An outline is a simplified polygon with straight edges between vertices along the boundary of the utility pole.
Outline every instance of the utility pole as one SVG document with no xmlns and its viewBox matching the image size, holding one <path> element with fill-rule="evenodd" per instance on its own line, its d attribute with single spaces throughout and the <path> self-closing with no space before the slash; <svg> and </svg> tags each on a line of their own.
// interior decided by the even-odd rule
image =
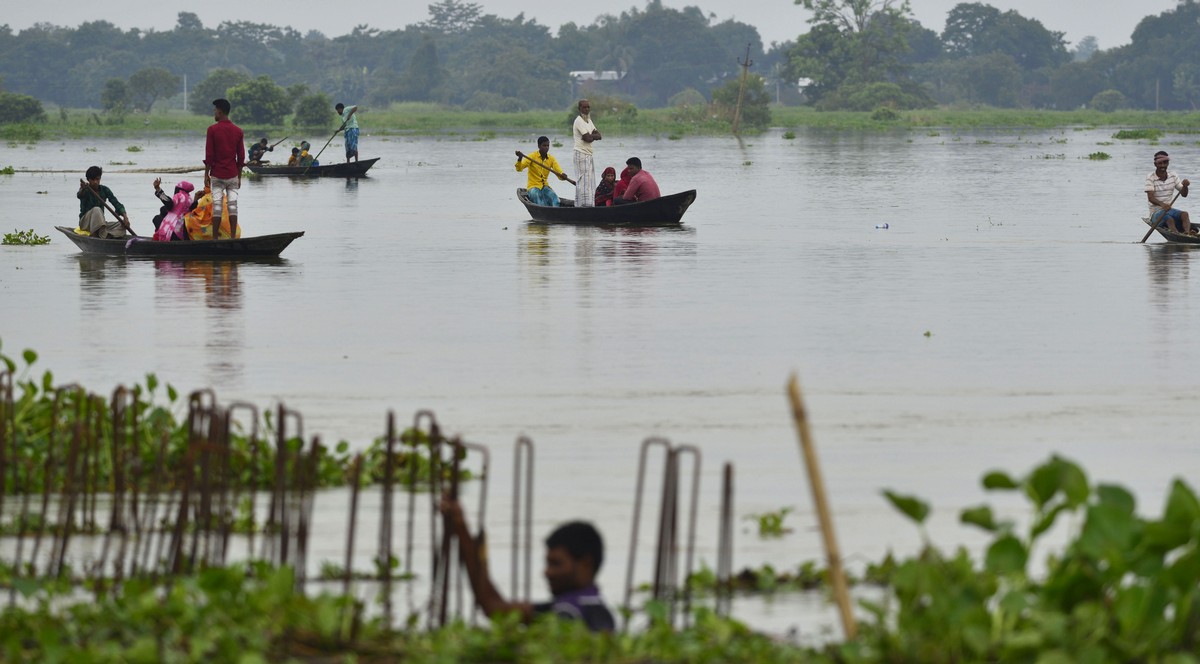
<svg viewBox="0 0 1200 664">
<path fill-rule="evenodd" d="M 185 111 L 188 109 L 187 98 L 188 93 L 187 76 L 186 72 L 183 76 L 183 110 Z"/>
<path fill-rule="evenodd" d="M 739 59 L 738 62 L 742 69 L 740 76 L 738 94 L 732 128 L 733 133 L 737 136 L 739 129 L 739 125 L 745 87 L 748 74 L 748 69 L 753 63 L 749 56 L 750 44 L 748 43 L 746 49 L 746 55 L 745 60 Z"/>
</svg>

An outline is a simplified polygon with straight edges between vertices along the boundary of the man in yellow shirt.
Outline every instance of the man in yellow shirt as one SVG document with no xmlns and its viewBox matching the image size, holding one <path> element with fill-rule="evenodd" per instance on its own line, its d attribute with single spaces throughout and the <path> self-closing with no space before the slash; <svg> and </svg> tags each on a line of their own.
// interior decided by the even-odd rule
<svg viewBox="0 0 1200 664">
<path fill-rule="evenodd" d="M 533 155 L 525 155 L 520 151 L 516 151 L 517 161 L 515 165 L 517 173 L 528 168 L 527 195 L 530 201 L 537 205 L 550 206 L 559 206 L 559 197 L 549 185 L 548 180 L 549 175 L 553 173 L 561 180 L 570 181 L 568 177 L 564 174 L 557 160 L 549 154 L 549 139 L 545 135 L 537 138 L 538 152 Z"/>
</svg>

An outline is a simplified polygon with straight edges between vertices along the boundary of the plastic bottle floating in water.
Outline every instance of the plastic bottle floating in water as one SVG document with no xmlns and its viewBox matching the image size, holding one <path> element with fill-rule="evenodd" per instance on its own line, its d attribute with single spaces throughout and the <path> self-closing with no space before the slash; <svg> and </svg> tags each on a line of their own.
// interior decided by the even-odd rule
<svg viewBox="0 0 1200 664">
<path fill-rule="evenodd" d="M 889 224 L 885 222 L 885 223 L 875 225 L 875 229 L 887 229 L 889 228 Z"/>
</svg>

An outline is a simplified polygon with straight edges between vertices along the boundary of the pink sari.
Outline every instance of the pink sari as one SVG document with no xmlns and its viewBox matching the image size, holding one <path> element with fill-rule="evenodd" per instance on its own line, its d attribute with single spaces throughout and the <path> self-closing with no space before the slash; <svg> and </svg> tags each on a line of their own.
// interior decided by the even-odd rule
<svg viewBox="0 0 1200 664">
<path fill-rule="evenodd" d="M 184 222 L 184 217 L 187 213 L 191 204 L 191 198 L 186 191 L 177 191 L 172 198 L 173 206 L 164 218 L 155 232 L 153 238 L 156 241 L 187 240 L 187 233 Z"/>
</svg>

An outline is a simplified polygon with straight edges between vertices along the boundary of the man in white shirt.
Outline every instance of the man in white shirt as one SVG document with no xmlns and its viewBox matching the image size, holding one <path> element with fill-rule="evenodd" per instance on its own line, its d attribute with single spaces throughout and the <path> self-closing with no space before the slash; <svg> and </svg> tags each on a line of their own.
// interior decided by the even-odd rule
<svg viewBox="0 0 1200 664">
<path fill-rule="evenodd" d="M 593 148 L 592 143 L 601 139 L 600 133 L 590 119 L 590 102 L 582 98 L 578 103 L 579 114 L 573 124 L 574 146 L 573 158 L 575 170 L 577 174 L 575 203 L 576 207 L 594 207 L 594 193 L 597 184 L 593 156 Z"/>
<path fill-rule="evenodd" d="M 1147 176 L 1144 190 L 1147 196 L 1151 221 L 1153 225 L 1165 224 L 1168 229 L 1187 234 L 1197 234 L 1191 227 L 1189 214 L 1172 206 L 1175 199 L 1174 192 L 1178 190 L 1178 196 L 1187 197 L 1190 181 L 1186 179 L 1180 180 L 1175 172 L 1168 172 L 1169 156 L 1166 151 L 1159 151 L 1154 156 L 1155 171 Z"/>
</svg>

